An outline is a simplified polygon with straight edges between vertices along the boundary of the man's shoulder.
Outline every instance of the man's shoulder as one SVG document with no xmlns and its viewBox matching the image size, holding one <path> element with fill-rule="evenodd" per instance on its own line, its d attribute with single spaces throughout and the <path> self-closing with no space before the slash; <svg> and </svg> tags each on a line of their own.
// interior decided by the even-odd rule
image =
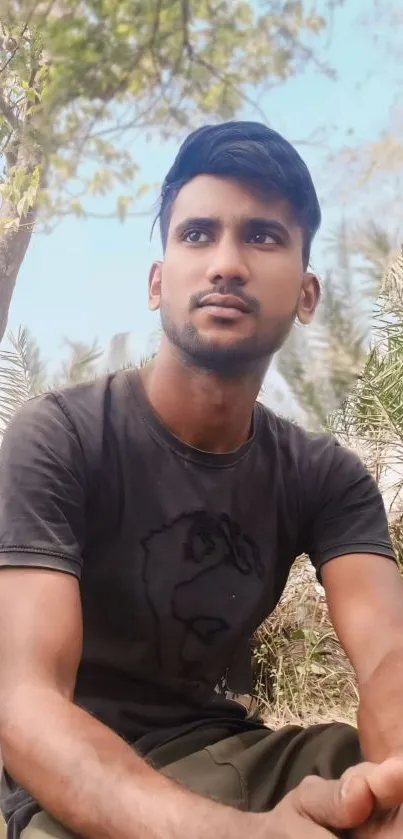
<svg viewBox="0 0 403 839">
<path fill-rule="evenodd" d="M 320 480 L 325 480 L 330 470 L 337 471 L 341 468 L 344 473 L 357 468 L 364 469 L 362 461 L 357 453 L 340 442 L 332 433 L 323 431 L 312 431 L 304 428 L 295 421 L 275 413 L 262 403 L 259 403 L 261 415 L 259 433 L 261 444 L 270 454 L 275 446 L 286 467 L 292 465 L 306 477 L 309 473 Z"/>
<path fill-rule="evenodd" d="M 28 436 L 44 443 L 48 442 L 56 447 L 69 437 L 76 438 L 83 452 L 98 455 L 108 427 L 108 418 L 116 416 L 124 417 L 124 403 L 128 400 L 126 380 L 120 373 L 105 374 L 94 380 L 70 386 L 53 389 L 31 398 L 21 407 L 7 429 L 5 437 L 17 440 Z"/>
<path fill-rule="evenodd" d="M 78 384 L 55 388 L 48 393 L 39 398 L 52 399 L 58 403 L 62 409 L 75 411 L 82 408 L 91 413 L 103 412 L 105 403 L 115 389 L 114 384 L 117 374 L 115 373 L 109 373 L 87 382 L 79 382 Z"/>
<path fill-rule="evenodd" d="M 287 448 L 289 450 L 295 450 L 295 453 L 305 453 L 313 455 L 318 452 L 324 452 L 327 450 L 333 450 L 340 445 L 339 441 L 330 433 L 322 431 L 315 431 L 307 430 L 295 420 L 285 417 L 275 412 L 259 401 L 259 411 L 261 416 L 260 427 L 260 434 L 263 441 L 273 440 L 276 445 Z"/>
<path fill-rule="evenodd" d="M 104 417 L 105 411 L 113 408 L 117 402 L 122 403 L 125 399 L 126 389 L 121 372 L 103 375 L 93 380 L 63 387 L 57 387 L 29 399 L 20 411 L 21 414 L 33 414 L 52 415 L 60 411 L 74 424 L 81 419 L 89 422 L 93 422 Z"/>
</svg>

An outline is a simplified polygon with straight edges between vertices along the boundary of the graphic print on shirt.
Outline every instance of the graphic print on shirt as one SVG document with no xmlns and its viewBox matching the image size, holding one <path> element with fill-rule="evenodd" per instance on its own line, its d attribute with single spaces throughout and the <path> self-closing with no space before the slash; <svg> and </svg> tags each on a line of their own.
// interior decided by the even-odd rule
<svg viewBox="0 0 403 839">
<path fill-rule="evenodd" d="M 227 658 L 231 643 L 247 624 L 262 594 L 263 567 L 258 546 L 227 514 L 215 515 L 199 510 L 179 516 L 148 534 L 141 542 L 143 553 L 143 580 L 152 618 L 155 654 L 161 671 L 176 678 L 211 687 L 224 671 L 214 672 Z"/>
</svg>

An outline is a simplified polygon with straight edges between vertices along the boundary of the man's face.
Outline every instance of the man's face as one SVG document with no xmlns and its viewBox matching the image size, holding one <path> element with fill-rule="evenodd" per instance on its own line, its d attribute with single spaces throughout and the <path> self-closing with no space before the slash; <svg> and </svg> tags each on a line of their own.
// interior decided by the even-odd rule
<svg viewBox="0 0 403 839">
<path fill-rule="evenodd" d="M 319 296 L 319 286 L 316 277 L 304 271 L 302 260 L 303 235 L 286 202 L 281 200 L 266 200 L 252 190 L 233 180 L 202 174 L 188 182 L 179 192 L 172 210 L 164 261 L 153 265 L 150 276 L 149 299 L 151 309 L 160 309 L 163 329 L 168 339 L 196 366 L 232 375 L 253 362 L 269 360 L 283 343 L 296 317 L 307 324 L 313 315 Z"/>
</svg>

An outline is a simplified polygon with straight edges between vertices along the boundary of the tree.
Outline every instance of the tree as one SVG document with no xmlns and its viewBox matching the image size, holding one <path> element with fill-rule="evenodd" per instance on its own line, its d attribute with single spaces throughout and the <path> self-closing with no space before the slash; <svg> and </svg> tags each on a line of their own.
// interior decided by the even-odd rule
<svg viewBox="0 0 403 839">
<path fill-rule="evenodd" d="M 164 138 L 195 125 L 199 119 L 231 118 L 248 98 L 245 87 L 278 82 L 296 72 L 314 56 L 311 41 L 324 29 L 325 21 L 310 3 L 306 11 L 302 0 L 266 0 L 261 8 L 246 0 L 114 0 L 2 0 L 0 30 L 0 151 L 5 169 L 0 186 L 2 205 L 0 211 L 0 341 L 4 334 L 14 285 L 36 222 L 71 213 L 81 216 L 88 210 L 83 198 L 113 193 L 118 216 L 123 220 L 146 186 L 132 182 L 137 173 L 136 162 L 127 149 L 134 131 L 157 130 Z"/>
<path fill-rule="evenodd" d="M 378 300 L 370 349 L 362 372 L 355 387 L 345 400 L 341 409 L 330 418 L 330 424 L 334 432 L 346 443 L 360 449 L 383 491 L 387 507 L 396 525 L 396 515 L 403 526 L 403 248 L 384 276 Z M 403 541 L 400 548 L 403 552 Z"/>
<path fill-rule="evenodd" d="M 331 418 L 331 426 L 335 434 L 344 442 L 357 448 L 372 472 L 382 491 L 389 518 L 389 525 L 397 557 L 403 569 L 403 249 L 384 276 L 375 319 L 373 339 L 363 372 L 354 390 L 345 401 L 342 409 Z"/>
<path fill-rule="evenodd" d="M 373 302 L 378 292 L 382 276 L 394 252 L 394 243 L 383 229 L 373 224 L 348 232 L 346 223 L 342 222 L 329 246 L 335 260 L 335 266 L 324 278 L 321 301 L 313 325 L 307 330 L 296 325 L 278 358 L 278 368 L 304 417 L 305 423 L 314 428 L 326 427 L 330 416 L 340 407 L 362 371 L 368 351 L 368 335 L 370 328 Z"/>
</svg>

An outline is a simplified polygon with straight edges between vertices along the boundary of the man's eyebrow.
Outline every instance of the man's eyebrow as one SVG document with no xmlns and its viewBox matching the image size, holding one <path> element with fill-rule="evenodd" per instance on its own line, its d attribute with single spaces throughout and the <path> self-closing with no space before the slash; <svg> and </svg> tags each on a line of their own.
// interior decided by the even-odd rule
<svg viewBox="0 0 403 839">
<path fill-rule="evenodd" d="M 259 228 L 269 228 L 274 231 L 275 229 L 286 238 L 290 238 L 290 231 L 288 227 L 284 224 L 276 219 L 272 219 L 269 217 L 252 217 L 252 218 L 245 219 L 244 225 L 247 226 Z"/>
<path fill-rule="evenodd" d="M 221 223 L 218 217 L 189 217 L 184 220 L 178 224 L 175 228 L 175 233 L 180 234 L 184 232 L 190 228 L 207 227 L 211 229 L 215 229 L 220 226 Z"/>
<path fill-rule="evenodd" d="M 290 230 L 286 225 L 276 219 L 262 216 L 263 217 L 245 217 L 239 220 L 240 227 L 247 228 L 269 228 L 274 231 L 276 231 L 287 240 L 290 238 Z M 180 222 L 175 228 L 176 235 L 180 235 L 191 228 L 217 229 L 222 226 L 222 222 L 219 217 L 209 216 L 207 217 L 189 217 Z"/>
</svg>

